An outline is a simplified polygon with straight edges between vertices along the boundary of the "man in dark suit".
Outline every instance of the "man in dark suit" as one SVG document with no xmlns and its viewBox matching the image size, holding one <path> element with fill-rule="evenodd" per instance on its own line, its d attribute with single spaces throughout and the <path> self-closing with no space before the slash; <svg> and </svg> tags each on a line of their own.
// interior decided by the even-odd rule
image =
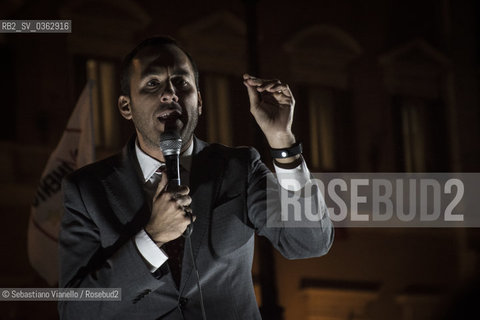
<svg viewBox="0 0 480 320">
<path fill-rule="evenodd" d="M 128 143 L 122 153 L 80 169 L 64 180 L 65 209 L 60 236 L 60 287 L 122 288 L 122 301 L 59 302 L 59 311 L 62 319 L 83 319 L 94 317 L 105 319 L 201 319 L 203 303 L 207 319 L 260 319 L 254 293 L 251 272 L 255 233 L 267 237 L 276 249 L 289 259 L 321 256 L 329 250 L 333 240 L 333 229 L 320 194 L 315 196 L 313 208 L 320 215 L 318 220 L 303 228 L 288 227 L 283 223 L 272 225 L 268 221 L 281 221 L 281 190 L 295 191 L 280 178 L 276 179 L 262 162 L 257 151 L 252 148 L 231 148 L 216 144 L 208 144 L 196 138 L 193 133 L 202 110 L 202 101 L 198 86 L 198 72 L 192 58 L 170 38 L 157 37 L 145 40 L 125 58 L 121 81 L 122 93 L 117 103 L 123 117 L 133 122 L 137 133 Z M 277 80 L 266 80 L 243 75 L 250 100 L 250 110 L 267 139 L 272 151 L 276 171 L 290 174 L 300 191 L 309 181 L 310 175 L 291 130 L 295 100 L 288 86 Z M 181 150 L 182 186 L 175 189 L 166 188 L 167 178 L 162 171 L 164 158 L 158 142 L 167 125 L 178 130 L 183 142 Z M 193 232 L 188 242 L 182 235 L 193 219 Z M 198 270 L 202 297 L 197 282 L 195 266 Z"/>
</svg>

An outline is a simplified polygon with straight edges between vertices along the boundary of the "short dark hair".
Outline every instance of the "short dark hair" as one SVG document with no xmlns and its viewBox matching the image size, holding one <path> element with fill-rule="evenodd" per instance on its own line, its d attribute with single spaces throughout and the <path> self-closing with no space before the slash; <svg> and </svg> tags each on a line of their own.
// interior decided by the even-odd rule
<svg viewBox="0 0 480 320">
<path fill-rule="evenodd" d="M 168 36 L 154 36 L 144 40 L 140 43 L 131 51 L 124 57 L 121 67 L 120 74 L 120 85 L 121 95 L 130 95 L 130 87 L 131 65 L 132 61 L 141 50 L 148 47 L 159 46 L 173 45 L 177 47 L 185 53 L 192 67 L 194 74 L 196 88 L 199 89 L 199 73 L 196 65 L 193 59 L 189 53 L 173 38 Z"/>
</svg>

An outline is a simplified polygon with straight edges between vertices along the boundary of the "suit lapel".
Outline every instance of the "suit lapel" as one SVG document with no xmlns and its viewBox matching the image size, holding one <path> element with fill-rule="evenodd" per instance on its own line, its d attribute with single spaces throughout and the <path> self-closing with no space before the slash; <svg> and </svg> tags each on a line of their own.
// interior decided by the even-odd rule
<svg viewBox="0 0 480 320">
<path fill-rule="evenodd" d="M 191 241 L 194 259 L 197 261 L 198 252 L 203 242 L 208 241 L 206 237 L 210 222 L 211 208 L 217 197 L 224 171 L 225 161 L 221 155 L 215 152 L 204 142 L 196 138 L 195 140 L 190 179 L 190 192 L 192 199 L 192 211 L 197 217 L 194 223 L 194 228 L 191 237 Z M 192 275 L 193 268 L 188 241 L 186 240 L 183 261 L 189 263 L 183 263 L 181 282 L 180 286 L 182 294 L 189 279 Z"/>
<path fill-rule="evenodd" d="M 136 233 L 147 223 L 150 216 L 150 210 L 145 200 L 145 196 L 142 187 L 142 183 L 140 179 L 138 163 L 134 150 L 135 138 L 134 136 L 124 148 L 120 156 L 113 158 L 112 171 L 103 181 L 104 186 L 107 194 L 107 198 L 119 221 L 123 225 L 128 228 L 130 232 Z"/>
<path fill-rule="evenodd" d="M 121 155 L 112 159 L 111 173 L 102 181 L 104 185 L 109 203 L 120 223 L 123 234 L 133 236 L 147 223 L 150 217 L 150 209 L 145 199 L 138 164 L 135 153 L 135 137 L 133 137 L 125 147 Z M 197 217 L 191 237 L 192 249 L 195 262 L 197 257 L 201 244 L 208 240 L 206 236 L 210 223 L 211 208 L 218 195 L 224 173 L 225 161 L 221 154 L 215 152 L 204 142 L 195 138 L 190 179 L 190 192 L 192 199 L 192 210 Z M 193 267 L 189 245 L 186 241 L 184 253 L 182 273 L 180 286 L 182 294 L 189 279 L 192 275 Z"/>
</svg>

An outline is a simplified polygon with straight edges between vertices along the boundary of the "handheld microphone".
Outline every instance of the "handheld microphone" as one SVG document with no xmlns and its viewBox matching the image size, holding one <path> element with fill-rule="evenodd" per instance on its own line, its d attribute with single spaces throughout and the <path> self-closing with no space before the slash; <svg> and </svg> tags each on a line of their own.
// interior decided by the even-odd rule
<svg viewBox="0 0 480 320">
<path fill-rule="evenodd" d="M 168 188 L 174 187 L 178 187 L 181 183 L 180 176 L 179 157 L 182 144 L 182 140 L 177 130 L 168 130 L 167 129 L 162 133 L 160 139 L 160 147 L 165 158 L 166 172 L 168 179 Z"/>
<path fill-rule="evenodd" d="M 177 130 L 173 129 L 169 129 L 166 125 L 165 131 L 161 134 L 160 141 L 160 147 L 164 156 L 168 181 L 167 189 L 171 189 L 180 186 L 181 182 L 180 173 L 180 164 L 179 157 L 182 144 L 182 140 Z M 192 214 L 187 211 L 185 211 L 186 216 L 190 217 L 191 223 L 187 227 L 183 234 L 186 238 L 190 236 L 193 230 L 193 218 Z"/>
</svg>

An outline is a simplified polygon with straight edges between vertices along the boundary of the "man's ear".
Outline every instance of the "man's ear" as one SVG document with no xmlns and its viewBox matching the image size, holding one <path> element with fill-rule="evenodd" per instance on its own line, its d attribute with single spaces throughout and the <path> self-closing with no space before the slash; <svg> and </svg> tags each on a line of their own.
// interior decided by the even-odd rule
<svg viewBox="0 0 480 320">
<path fill-rule="evenodd" d="M 202 109 L 203 105 L 202 98 L 200 92 L 200 91 L 197 92 L 198 98 L 198 114 L 201 115 L 202 113 Z"/>
<path fill-rule="evenodd" d="M 118 99 L 118 107 L 121 114 L 125 119 L 130 120 L 132 119 L 131 102 L 130 97 L 125 95 L 121 95 Z"/>
</svg>

